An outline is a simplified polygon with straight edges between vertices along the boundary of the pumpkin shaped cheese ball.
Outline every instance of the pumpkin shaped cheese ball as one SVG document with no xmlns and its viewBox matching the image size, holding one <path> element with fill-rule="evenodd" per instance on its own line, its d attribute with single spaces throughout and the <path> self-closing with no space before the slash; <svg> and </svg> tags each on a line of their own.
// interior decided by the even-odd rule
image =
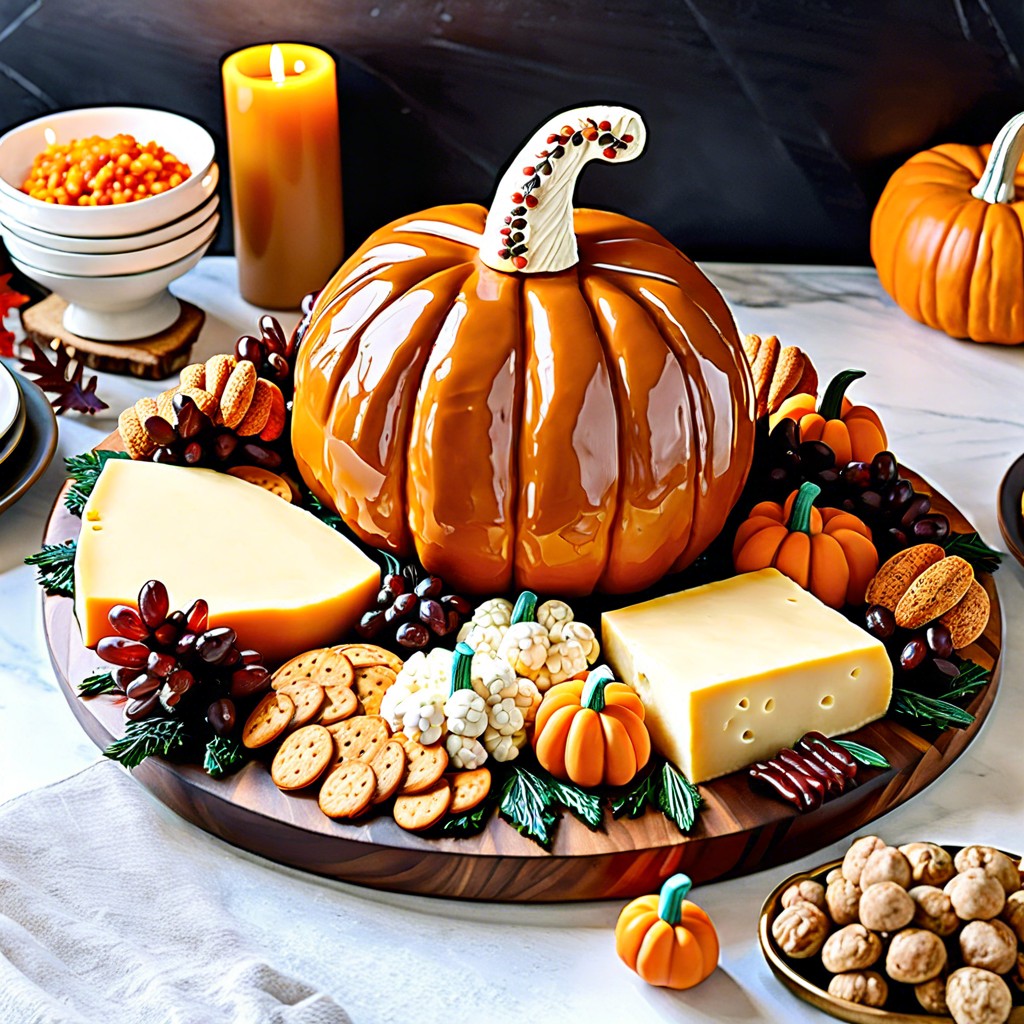
<svg viewBox="0 0 1024 1024">
<path fill-rule="evenodd" d="M 647 132 L 639 114 L 622 106 L 594 106 L 559 114 L 536 133 L 502 178 L 489 211 L 472 204 L 441 206 L 402 218 L 377 231 L 348 259 L 316 300 L 297 360 L 291 446 L 310 490 L 365 542 L 404 557 L 412 555 L 462 593 L 497 593 L 523 588 L 569 595 L 635 592 L 690 564 L 720 532 L 751 468 L 755 430 L 753 381 L 733 318 L 723 297 L 693 262 L 650 227 L 618 214 L 572 208 L 573 182 L 590 160 L 621 165 L 641 155 Z"/>
<path fill-rule="evenodd" d="M 659 896 L 651 895 L 635 899 L 621 911 L 615 929 L 616 952 L 626 965 L 649 984 L 680 990 L 691 988 L 707 978 L 716 968 L 719 956 L 719 942 L 713 923 L 702 909 L 686 899 L 691 887 L 691 880 L 683 873 L 669 878 L 663 885 Z"/>
</svg>

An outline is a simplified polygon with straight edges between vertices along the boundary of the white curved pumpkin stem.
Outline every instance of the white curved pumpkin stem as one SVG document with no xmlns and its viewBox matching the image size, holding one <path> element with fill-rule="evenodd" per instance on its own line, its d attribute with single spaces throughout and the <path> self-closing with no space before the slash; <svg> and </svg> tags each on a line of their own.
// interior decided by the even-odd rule
<svg viewBox="0 0 1024 1024">
<path fill-rule="evenodd" d="M 640 114 L 625 107 L 596 105 L 573 109 L 555 115 L 531 137 L 500 180 L 487 217 L 480 252 L 482 262 L 498 271 L 531 273 L 556 272 L 570 268 L 579 261 L 573 225 L 573 194 L 577 177 L 588 161 L 599 160 L 609 163 L 622 163 L 635 159 L 643 151 L 647 132 Z"/>
<path fill-rule="evenodd" d="M 978 183 L 971 191 L 972 196 L 990 203 L 1009 203 L 1015 200 L 1015 188 L 1014 181 L 1018 165 L 1024 152 L 1024 111 L 1006 123 L 997 136 L 993 144 L 986 166 Z"/>
</svg>

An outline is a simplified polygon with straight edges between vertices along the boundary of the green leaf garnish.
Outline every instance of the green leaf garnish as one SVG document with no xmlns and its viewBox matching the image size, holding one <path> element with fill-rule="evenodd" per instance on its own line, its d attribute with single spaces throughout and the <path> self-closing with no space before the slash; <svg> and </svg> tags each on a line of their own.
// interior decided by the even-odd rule
<svg viewBox="0 0 1024 1024">
<path fill-rule="evenodd" d="M 961 728 L 971 725 L 975 720 L 973 715 L 947 700 L 929 697 L 912 691 L 898 688 L 893 690 L 893 696 L 890 710 L 894 713 L 906 716 L 943 730 L 950 727 Z"/>
<path fill-rule="evenodd" d="M 104 450 L 97 450 L 65 458 L 65 465 L 68 475 L 75 480 L 65 498 L 65 507 L 75 515 L 80 517 L 102 469 L 106 462 L 111 459 L 125 459 L 129 457 L 127 453 Z"/>
<path fill-rule="evenodd" d="M 948 555 L 957 555 L 969 562 L 976 571 L 993 573 L 999 568 L 1002 558 L 1002 554 L 985 543 L 978 533 L 974 531 L 966 534 L 953 533 L 942 542 L 943 547 Z"/>
<path fill-rule="evenodd" d="M 78 692 L 80 697 L 92 697 L 100 694 L 120 692 L 111 672 L 104 672 L 90 676 L 78 684 Z"/>
<path fill-rule="evenodd" d="M 147 758 L 154 755 L 164 756 L 183 746 L 185 741 L 185 723 L 180 720 L 153 716 L 128 724 L 124 736 L 110 744 L 103 752 L 105 756 L 120 763 L 127 768 L 132 769 L 138 766 Z"/>
<path fill-rule="evenodd" d="M 622 817 L 635 818 L 640 817 L 648 807 L 658 807 L 658 794 L 660 786 L 660 772 L 649 768 L 646 772 L 636 777 L 626 790 L 613 797 L 610 802 L 612 814 L 615 819 Z"/>
<path fill-rule="evenodd" d="M 216 779 L 222 778 L 237 771 L 248 761 L 250 756 L 247 750 L 236 738 L 216 736 L 206 744 L 203 766 L 205 771 L 212 777 Z"/>
<path fill-rule="evenodd" d="M 990 681 L 991 671 L 971 660 L 965 659 L 961 662 L 959 673 L 955 679 L 953 688 L 941 695 L 941 699 L 948 701 L 953 701 L 974 695 Z"/>
<path fill-rule="evenodd" d="M 544 848 L 549 850 L 553 837 L 553 828 L 558 818 L 551 808 L 552 794 L 541 777 L 525 768 L 512 764 L 508 775 L 502 787 L 499 808 L 499 815 L 519 832 L 536 842 Z"/>
<path fill-rule="evenodd" d="M 551 796 L 551 802 L 568 810 L 593 831 L 600 827 L 602 819 L 601 799 L 597 794 L 589 793 L 572 783 L 567 783 L 550 776 L 545 779 Z"/>
<path fill-rule="evenodd" d="M 674 765 L 666 761 L 662 767 L 660 775 L 660 785 L 658 795 L 658 805 L 663 812 L 684 834 L 689 832 L 693 826 L 702 801 L 699 791 Z"/>
<path fill-rule="evenodd" d="M 836 739 L 832 741 L 847 750 L 856 761 L 868 767 L 887 769 L 891 768 L 891 764 L 882 754 L 856 742 L 842 739 Z"/>
<path fill-rule="evenodd" d="M 456 817 L 449 817 L 442 822 L 439 828 L 440 833 L 461 838 L 474 836 L 483 831 L 495 807 L 496 797 L 491 795 L 474 809 Z"/>
<path fill-rule="evenodd" d="M 74 598 L 74 562 L 77 545 L 77 539 L 72 539 L 62 543 L 45 545 L 39 552 L 25 558 L 25 563 L 38 569 L 37 581 L 44 589 L 47 594 Z"/>
</svg>

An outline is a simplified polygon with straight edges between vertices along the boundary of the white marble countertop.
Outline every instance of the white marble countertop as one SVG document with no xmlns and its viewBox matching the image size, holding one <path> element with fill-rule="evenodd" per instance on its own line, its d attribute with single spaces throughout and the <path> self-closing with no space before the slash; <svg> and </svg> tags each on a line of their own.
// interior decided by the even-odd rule
<svg viewBox="0 0 1024 1024">
<path fill-rule="evenodd" d="M 864 368 L 870 375 L 856 385 L 857 398 L 880 411 L 896 454 L 953 499 L 991 544 L 1003 549 L 996 516 L 997 487 L 1007 467 L 1024 449 L 1024 351 L 953 341 L 907 319 L 884 294 L 872 269 L 775 267 L 714 264 L 706 268 L 733 306 L 742 332 L 775 333 L 809 352 L 824 380 L 847 365 Z M 722 939 L 721 969 L 705 984 L 685 994 L 647 988 L 615 958 L 611 929 L 621 904 L 499 908 L 378 894 L 341 885 L 309 883 L 310 899 L 332 899 L 362 923 L 361 941 L 376 943 L 382 963 L 401 958 L 418 941 L 425 950 L 431 938 L 398 937 L 382 923 L 400 913 L 410 920 L 434 921 L 445 942 L 471 956 L 479 991 L 516 1005 L 518 1019 L 546 1020 L 813 1021 L 824 1019 L 776 983 L 758 951 L 755 929 L 760 902 L 791 866 L 700 889 L 697 899 L 713 917 Z M 62 457 L 85 450 L 113 429 L 117 411 L 144 392 L 157 393 L 161 386 L 101 374 L 98 392 L 112 406 L 105 418 L 61 417 L 59 455 L 38 485 L 0 519 L 0 801 L 60 779 L 97 759 L 96 751 L 80 730 L 52 678 L 42 633 L 38 590 L 23 559 L 38 548 L 44 521 L 63 478 Z M 996 706 L 979 738 L 955 766 L 922 794 L 876 823 L 875 830 L 892 842 L 919 839 L 985 842 L 1017 850 L 1024 848 L 1024 771 L 1018 750 L 1024 708 L 1017 626 L 1024 612 L 1023 571 L 1009 556 L 997 576 L 1006 625 L 1002 681 Z M 208 258 L 174 287 L 179 294 L 206 309 L 208 316 L 196 353 L 200 358 L 230 348 L 237 334 L 252 330 L 259 312 L 238 299 L 232 259 Z M 397 973 L 389 969 L 363 983 L 359 999 L 345 995 L 355 1021 L 394 1020 L 388 993 Z M 835 853 L 836 845 L 798 864 L 819 863 Z"/>
</svg>

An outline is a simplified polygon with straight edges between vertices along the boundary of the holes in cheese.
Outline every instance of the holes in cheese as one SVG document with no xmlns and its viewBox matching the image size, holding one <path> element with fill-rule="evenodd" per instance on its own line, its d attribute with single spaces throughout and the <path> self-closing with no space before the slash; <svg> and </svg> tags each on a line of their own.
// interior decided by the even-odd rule
<svg viewBox="0 0 1024 1024">
<path fill-rule="evenodd" d="M 336 642 L 372 602 L 380 580 L 378 565 L 347 539 L 309 513 L 248 482 L 215 471 L 124 460 L 108 460 L 84 509 L 84 519 L 93 527 L 80 533 L 75 562 L 75 611 L 88 647 L 112 632 L 106 617 L 111 607 L 119 603 L 134 605 L 141 585 L 148 579 L 160 579 L 167 587 L 173 608 L 187 608 L 199 596 L 209 601 L 211 628 L 226 625 L 236 629 L 240 647 L 258 649 L 271 664 L 303 651 Z"/>
<path fill-rule="evenodd" d="M 774 569 L 766 569 L 605 613 L 602 617 L 602 639 L 608 659 L 618 677 L 634 686 L 645 705 L 654 748 L 677 765 L 694 782 L 706 781 L 769 757 L 811 730 L 838 736 L 879 718 L 886 712 L 892 692 L 892 667 L 883 644 Z"/>
</svg>

